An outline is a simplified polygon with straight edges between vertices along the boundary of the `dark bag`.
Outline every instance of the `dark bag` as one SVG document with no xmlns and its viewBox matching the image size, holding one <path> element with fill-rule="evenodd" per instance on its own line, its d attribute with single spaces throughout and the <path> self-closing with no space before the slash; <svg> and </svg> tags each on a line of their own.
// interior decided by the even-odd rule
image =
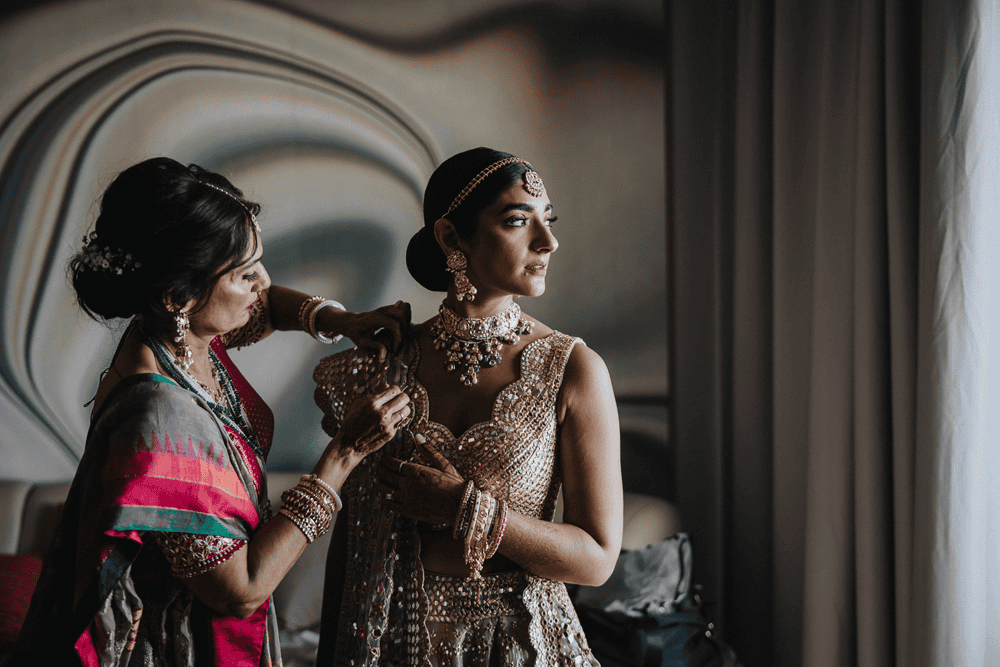
<svg viewBox="0 0 1000 667">
<path fill-rule="evenodd" d="M 621 555 L 611 578 L 600 588 L 581 587 L 574 594 L 574 603 L 590 647 L 603 667 L 740 667 L 733 650 L 723 642 L 706 612 L 699 586 L 691 586 L 690 579 L 692 558 L 690 542 L 686 534 L 681 533 L 660 543 Z"/>
<path fill-rule="evenodd" d="M 577 609 L 583 629 L 591 648 L 603 667 L 741 667 L 734 651 L 724 642 L 705 612 L 697 592 L 686 604 L 669 613 L 646 614 L 640 617 L 629 616 L 621 612 L 611 612 L 585 607 Z"/>
</svg>

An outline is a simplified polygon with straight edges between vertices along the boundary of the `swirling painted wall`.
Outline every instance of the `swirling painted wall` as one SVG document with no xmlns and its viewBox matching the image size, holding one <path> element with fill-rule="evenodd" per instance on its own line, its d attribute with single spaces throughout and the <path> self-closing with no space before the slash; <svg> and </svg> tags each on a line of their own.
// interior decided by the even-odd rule
<svg viewBox="0 0 1000 667">
<path fill-rule="evenodd" d="M 0 16 L 0 347 L 0 477 L 61 480 L 72 475 L 87 431 L 88 402 L 113 350 L 117 332 L 79 313 L 64 268 L 96 215 L 95 202 L 117 171 L 141 159 L 163 154 L 223 173 L 263 206 L 265 262 L 275 282 L 339 299 L 355 311 L 406 298 L 420 320 L 433 315 L 441 295 L 425 292 L 408 276 L 401 260 L 409 237 L 419 226 L 422 187 L 438 162 L 457 151 L 484 144 L 524 156 L 541 172 L 560 218 L 556 231 L 562 246 L 553 258 L 546 295 L 521 302 L 525 310 L 561 330 L 581 336 L 606 359 L 619 395 L 667 395 L 662 33 L 660 3 L 536 3 L 393 1 L 363 3 L 97 0 L 81 2 L 21 2 L 19 12 Z M 311 396 L 310 369 L 330 349 L 296 334 L 282 334 L 235 354 L 236 361 L 276 411 L 278 435 L 270 464 L 274 468 L 308 466 L 325 444 Z"/>
</svg>

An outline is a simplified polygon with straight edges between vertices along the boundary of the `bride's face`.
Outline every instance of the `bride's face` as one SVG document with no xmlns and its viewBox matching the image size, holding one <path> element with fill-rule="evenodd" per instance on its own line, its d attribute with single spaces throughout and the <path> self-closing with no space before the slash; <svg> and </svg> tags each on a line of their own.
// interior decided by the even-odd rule
<svg viewBox="0 0 1000 667">
<path fill-rule="evenodd" d="M 540 296 L 545 291 L 545 279 L 551 255 L 559 246 L 551 227 L 556 218 L 546 192 L 536 198 L 519 185 L 515 185 L 503 193 L 495 203 L 481 212 L 479 216 L 476 234 L 467 244 L 468 278 L 478 291 L 477 298 L 503 295 Z"/>
</svg>

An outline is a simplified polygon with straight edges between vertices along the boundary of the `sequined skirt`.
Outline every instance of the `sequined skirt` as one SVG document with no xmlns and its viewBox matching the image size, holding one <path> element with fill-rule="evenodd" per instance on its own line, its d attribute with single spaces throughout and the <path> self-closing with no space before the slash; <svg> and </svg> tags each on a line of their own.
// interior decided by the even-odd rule
<svg viewBox="0 0 1000 667">
<path fill-rule="evenodd" d="M 426 626 L 430 640 L 430 664 L 445 667 L 523 667 L 536 664 L 536 655 L 530 641 L 529 629 L 531 618 L 522 598 L 527 582 L 524 571 L 489 574 L 478 580 L 424 573 L 424 590 L 427 597 L 428 613 Z"/>
</svg>

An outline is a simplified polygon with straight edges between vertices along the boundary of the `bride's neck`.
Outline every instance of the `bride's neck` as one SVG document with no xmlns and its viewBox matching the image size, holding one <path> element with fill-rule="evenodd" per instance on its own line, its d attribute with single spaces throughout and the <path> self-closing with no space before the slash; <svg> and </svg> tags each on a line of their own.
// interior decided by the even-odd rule
<svg viewBox="0 0 1000 667">
<path fill-rule="evenodd" d="M 514 302 L 513 296 L 505 295 L 489 298 L 481 298 L 477 295 L 475 301 L 459 301 L 452 292 L 445 298 L 445 304 L 458 315 L 464 318 L 486 318 L 497 314 L 509 308 Z"/>
</svg>

